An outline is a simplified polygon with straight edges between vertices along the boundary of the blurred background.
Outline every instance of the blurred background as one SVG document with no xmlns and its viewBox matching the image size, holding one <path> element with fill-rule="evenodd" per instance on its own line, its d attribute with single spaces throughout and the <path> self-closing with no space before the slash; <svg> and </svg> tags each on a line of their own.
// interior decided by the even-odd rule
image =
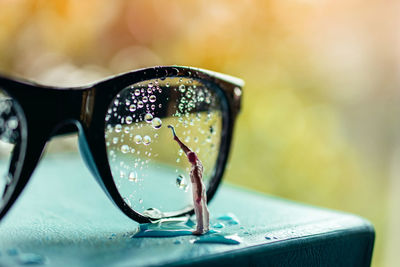
<svg viewBox="0 0 400 267">
<path fill-rule="evenodd" d="M 398 31 L 400 3 L 396 1 L 360 0 L 323 0 L 171 1 L 117 1 L 95 0 L 78 1 L 0 0 L 0 73 L 22 77 L 50 85 L 79 85 L 122 72 L 143 67 L 174 64 L 201 67 L 241 77 L 246 81 L 242 113 L 237 122 L 232 154 L 225 181 L 270 194 L 303 202 L 358 214 L 370 220 L 376 228 L 377 234 L 372 266 L 394 266 L 400 246 L 400 165 L 400 96 L 400 35 Z M 47 152 L 76 150 L 76 137 L 54 139 Z"/>
</svg>

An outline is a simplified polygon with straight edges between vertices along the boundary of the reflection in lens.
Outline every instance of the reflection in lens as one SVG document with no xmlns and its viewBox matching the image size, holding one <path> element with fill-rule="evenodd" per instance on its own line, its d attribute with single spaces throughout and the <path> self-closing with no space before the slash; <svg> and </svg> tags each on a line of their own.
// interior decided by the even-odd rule
<svg viewBox="0 0 400 267">
<path fill-rule="evenodd" d="M 206 185 L 213 177 L 220 148 L 223 119 L 222 115 L 225 104 L 218 92 L 199 81 L 187 78 L 167 78 L 150 80 L 132 85 L 122 90 L 111 103 L 106 115 L 105 136 L 109 163 L 114 180 L 120 194 L 128 205 L 141 214 L 155 218 L 163 216 L 167 213 L 180 211 L 192 207 L 192 192 L 189 173 L 191 166 L 186 156 L 174 140 L 168 125 L 173 125 L 178 136 L 192 150 L 196 152 L 204 167 L 203 177 Z"/>
<path fill-rule="evenodd" d="M 20 114 L 16 110 L 16 102 L 12 100 L 6 92 L 0 88 L 0 198 L 2 198 L 8 183 L 12 180 L 12 173 L 9 173 L 10 168 L 10 164 L 13 151 L 17 143 L 20 142 L 21 134 L 20 135 L 21 122 L 21 118 Z"/>
</svg>

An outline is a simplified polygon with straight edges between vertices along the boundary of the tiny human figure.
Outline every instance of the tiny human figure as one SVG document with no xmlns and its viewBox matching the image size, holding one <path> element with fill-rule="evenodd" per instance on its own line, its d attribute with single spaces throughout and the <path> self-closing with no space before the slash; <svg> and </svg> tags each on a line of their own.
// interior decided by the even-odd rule
<svg viewBox="0 0 400 267">
<path fill-rule="evenodd" d="M 191 151 L 185 144 L 180 141 L 176 134 L 173 126 L 169 125 L 167 127 L 171 129 L 174 136 L 174 139 L 179 145 L 186 155 L 188 159 L 192 166 L 190 173 L 192 188 L 194 207 L 197 223 L 196 230 L 191 233 L 196 235 L 200 235 L 205 233 L 209 231 L 209 211 L 207 206 L 207 202 L 206 189 L 202 180 L 203 170 L 203 166 L 201 162 L 197 156 L 195 152 Z"/>
</svg>

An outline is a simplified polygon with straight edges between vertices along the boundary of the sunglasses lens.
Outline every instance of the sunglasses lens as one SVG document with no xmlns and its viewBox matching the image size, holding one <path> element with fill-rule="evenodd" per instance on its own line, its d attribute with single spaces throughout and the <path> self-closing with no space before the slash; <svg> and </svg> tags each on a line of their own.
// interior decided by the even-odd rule
<svg viewBox="0 0 400 267">
<path fill-rule="evenodd" d="M 12 163 L 13 154 L 15 159 L 18 154 L 19 156 L 19 151 L 15 151 L 16 147 L 20 147 L 17 145 L 20 141 L 21 137 L 21 122 L 23 117 L 21 113 L 17 111 L 17 104 L 5 91 L 0 88 L 0 199 L 4 196 L 7 186 L 12 180 L 16 166 Z"/>
<path fill-rule="evenodd" d="M 172 132 L 168 125 L 173 126 L 179 139 L 196 153 L 204 167 L 203 179 L 206 185 L 210 183 L 215 173 L 225 124 L 223 117 L 227 109 L 227 105 L 220 92 L 211 86 L 208 86 L 200 81 L 188 78 L 167 78 L 150 80 L 134 84 L 122 90 L 113 100 L 106 115 L 105 137 L 109 163 L 114 180 L 120 194 L 131 208 L 145 216 L 156 218 L 175 215 L 191 208 L 193 204 L 191 181 L 189 175 L 191 166 L 185 154 L 174 140 Z"/>
</svg>

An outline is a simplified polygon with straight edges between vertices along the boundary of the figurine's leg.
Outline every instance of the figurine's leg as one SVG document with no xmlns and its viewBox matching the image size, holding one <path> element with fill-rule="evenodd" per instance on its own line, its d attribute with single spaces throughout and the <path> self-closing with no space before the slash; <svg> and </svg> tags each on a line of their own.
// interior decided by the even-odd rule
<svg viewBox="0 0 400 267">
<path fill-rule="evenodd" d="M 191 233 L 196 234 L 198 235 L 203 233 L 203 213 L 201 203 L 195 203 L 194 207 L 196 218 L 197 223 L 196 230 Z"/>
<path fill-rule="evenodd" d="M 203 222 L 204 232 L 209 231 L 209 212 L 206 202 L 206 200 L 204 200 L 202 201 L 203 207 L 202 206 L 203 214 Z"/>
</svg>

